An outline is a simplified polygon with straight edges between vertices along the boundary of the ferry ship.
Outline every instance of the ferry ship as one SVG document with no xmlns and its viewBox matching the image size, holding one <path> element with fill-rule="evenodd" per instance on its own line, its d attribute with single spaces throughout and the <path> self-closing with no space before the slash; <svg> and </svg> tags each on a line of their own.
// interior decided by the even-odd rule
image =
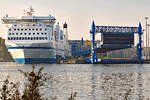
<svg viewBox="0 0 150 100">
<path fill-rule="evenodd" d="M 31 6 L 26 12 L 25 10 L 25 15 L 20 17 L 10 17 L 7 15 L 4 17 L 2 19 L 3 24 L 5 24 L 7 28 L 6 43 L 8 50 L 11 54 L 13 58 L 16 63 L 56 63 L 57 61 L 57 59 L 66 59 L 66 57 L 71 56 L 70 51 L 70 47 L 68 41 L 67 25 L 66 22 L 63 26 L 63 30 L 60 29 L 59 23 L 58 22 L 55 26 L 56 21 L 55 17 L 51 16 L 52 15 L 46 16 L 33 16 L 34 10 Z"/>
</svg>

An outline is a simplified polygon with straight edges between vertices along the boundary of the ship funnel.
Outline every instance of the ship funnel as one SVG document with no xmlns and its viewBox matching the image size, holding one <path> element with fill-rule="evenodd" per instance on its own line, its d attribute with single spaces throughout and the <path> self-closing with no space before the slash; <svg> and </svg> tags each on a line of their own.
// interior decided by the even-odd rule
<svg viewBox="0 0 150 100">
<path fill-rule="evenodd" d="M 65 25 L 64 23 L 63 28 L 67 28 L 67 25 L 65 21 Z"/>
</svg>

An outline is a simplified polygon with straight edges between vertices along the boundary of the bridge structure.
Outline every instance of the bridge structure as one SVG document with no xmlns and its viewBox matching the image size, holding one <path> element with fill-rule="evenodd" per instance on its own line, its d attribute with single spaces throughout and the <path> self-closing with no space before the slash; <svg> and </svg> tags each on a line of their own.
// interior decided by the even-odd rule
<svg viewBox="0 0 150 100">
<path fill-rule="evenodd" d="M 136 62 L 141 63 L 143 62 L 142 55 L 142 27 L 140 22 L 138 27 L 119 26 L 96 26 L 94 22 L 95 21 L 93 21 L 90 33 L 91 33 L 91 60 L 90 60 L 93 64 L 98 62 L 96 55 L 97 52 L 101 52 L 100 53 L 109 51 L 114 50 L 130 48 L 132 48 L 134 44 L 134 34 L 138 34 L 138 43 L 136 44 L 137 52 L 136 50 L 137 57 Z M 95 43 L 95 38 L 96 33 L 101 33 L 101 38 L 102 44 L 97 48 L 96 44 Z M 122 60 L 121 58 L 120 62 Z M 113 61 L 112 58 L 111 60 Z"/>
</svg>

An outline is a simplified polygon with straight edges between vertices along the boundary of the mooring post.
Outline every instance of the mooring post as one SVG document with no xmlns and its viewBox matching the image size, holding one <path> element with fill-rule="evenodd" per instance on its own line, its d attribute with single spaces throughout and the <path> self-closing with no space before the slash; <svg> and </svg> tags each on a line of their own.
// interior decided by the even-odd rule
<svg viewBox="0 0 150 100">
<path fill-rule="evenodd" d="M 84 42 L 83 37 L 81 40 L 81 50 L 80 48 L 81 56 L 83 52 Z"/>
<path fill-rule="evenodd" d="M 141 62 L 142 62 L 142 39 L 141 41 L 142 37 L 142 28 L 141 23 L 139 23 L 138 32 L 139 36 L 139 40 L 137 46 L 137 51 L 138 61 Z"/>
<path fill-rule="evenodd" d="M 92 35 L 92 44 L 91 48 L 92 56 L 91 57 L 93 65 L 95 62 L 95 24 L 93 20 L 91 33 Z"/>
</svg>

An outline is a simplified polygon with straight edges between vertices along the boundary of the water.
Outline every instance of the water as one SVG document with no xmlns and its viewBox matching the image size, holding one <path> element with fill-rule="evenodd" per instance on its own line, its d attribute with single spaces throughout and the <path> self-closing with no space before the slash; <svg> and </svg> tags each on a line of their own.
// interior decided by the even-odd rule
<svg viewBox="0 0 150 100">
<path fill-rule="evenodd" d="M 54 64 L 37 64 L 39 65 L 35 65 L 37 69 L 41 67 L 45 67 L 43 71 L 49 74 L 49 75 L 53 75 L 53 78 L 46 84 L 48 85 L 46 89 L 42 90 L 42 92 L 46 94 L 44 95 L 51 100 L 50 98 L 57 97 L 57 100 L 69 100 L 66 98 L 70 97 L 71 92 L 77 92 L 77 95 L 76 100 L 125 100 L 127 97 L 127 100 L 141 100 L 142 97 L 143 99 L 144 100 L 148 100 L 150 92 L 150 65 L 146 64 L 142 65 L 102 65 L 82 64 L 58 64 L 60 65 Z M 23 76 L 19 71 L 18 73 L 18 69 L 20 69 L 24 71 L 31 71 L 31 65 L 18 65 L 14 63 L 7 63 L 1 62 L 0 65 L 0 86 L 2 83 L 2 81 L 6 79 L 7 75 L 11 76 L 10 77 L 10 81 L 16 82 L 20 82 L 21 86 L 20 87 L 20 91 L 24 90 L 23 89 L 23 84 L 25 80 Z"/>
</svg>

